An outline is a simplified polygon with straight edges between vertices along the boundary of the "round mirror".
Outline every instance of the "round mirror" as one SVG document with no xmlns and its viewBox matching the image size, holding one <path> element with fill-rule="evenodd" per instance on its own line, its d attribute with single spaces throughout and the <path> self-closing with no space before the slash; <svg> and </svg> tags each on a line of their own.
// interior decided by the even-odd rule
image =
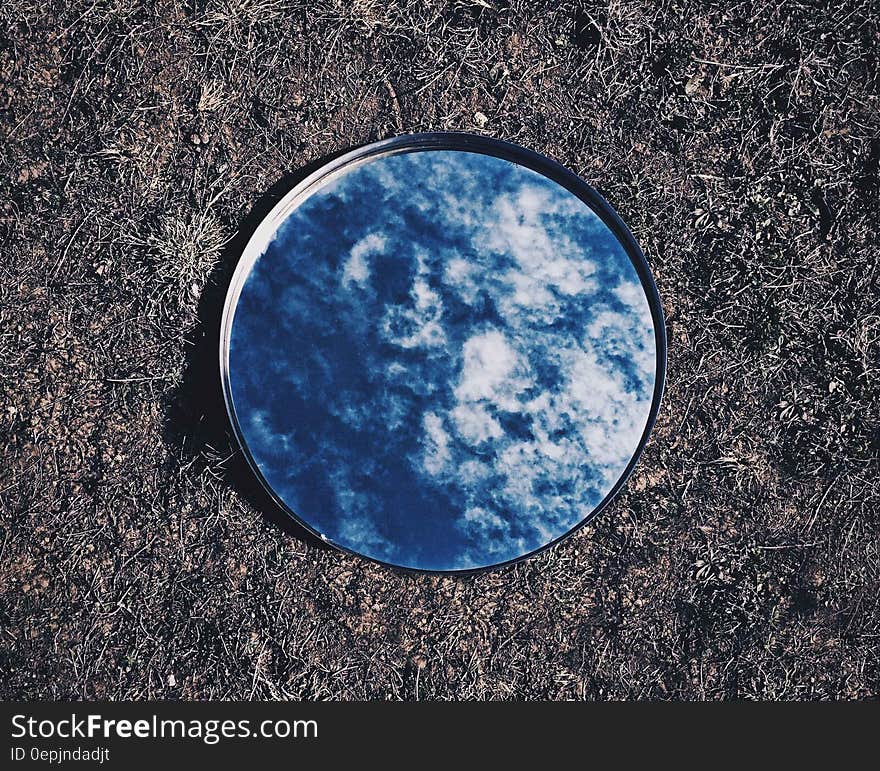
<svg viewBox="0 0 880 771">
<path fill-rule="evenodd" d="M 459 571 L 481 569 L 517 560 L 553 544 L 593 517 L 620 488 L 644 445 L 658 407 L 664 375 L 665 341 L 660 303 L 646 263 L 631 235 L 605 201 L 579 178 L 548 159 L 507 143 L 469 135 L 430 134 L 396 138 L 355 150 L 328 163 L 291 190 L 257 229 L 242 256 L 227 297 L 221 336 L 221 372 L 231 423 L 252 468 L 280 506 L 328 543 L 385 563 L 416 570 Z"/>
</svg>

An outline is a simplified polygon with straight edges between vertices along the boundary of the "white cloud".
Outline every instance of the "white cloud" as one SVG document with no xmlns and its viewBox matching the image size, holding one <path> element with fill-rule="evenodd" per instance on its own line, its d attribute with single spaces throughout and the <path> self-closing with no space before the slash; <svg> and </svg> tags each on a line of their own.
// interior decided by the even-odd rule
<svg viewBox="0 0 880 771">
<path fill-rule="evenodd" d="M 422 422 L 423 428 L 425 434 L 423 464 L 426 471 L 433 476 L 437 476 L 443 472 L 451 457 L 450 444 L 450 438 L 444 426 L 443 419 L 432 411 L 424 414 Z"/>
<path fill-rule="evenodd" d="M 492 417 L 482 404 L 467 403 L 457 405 L 451 412 L 452 419 L 459 435 L 467 442 L 472 445 L 476 445 L 491 439 L 497 439 L 503 436 L 503 429 L 496 419 Z"/>
<path fill-rule="evenodd" d="M 462 351 L 462 369 L 460 379 L 455 391 L 455 397 L 460 403 L 484 399 L 502 408 L 516 404 L 516 393 L 530 385 L 531 380 L 524 364 L 518 353 L 510 344 L 504 334 L 497 330 L 491 329 L 471 336 L 464 344 Z"/>
<path fill-rule="evenodd" d="M 342 286 L 347 287 L 354 283 L 361 287 L 366 285 L 370 276 L 370 268 L 367 258 L 384 250 L 386 245 L 386 238 L 380 233 L 371 233 L 359 240 L 352 248 L 348 258 L 343 265 L 342 280 Z"/>
<path fill-rule="evenodd" d="M 275 452 L 280 449 L 289 454 L 295 453 L 295 447 L 291 440 L 291 436 L 276 429 L 268 413 L 263 410 L 255 410 L 248 414 L 247 431 L 257 438 L 256 448 L 274 448 Z"/>
<path fill-rule="evenodd" d="M 507 297 L 498 299 L 527 309 L 559 312 L 559 306 L 553 304 L 553 289 L 566 297 L 595 291 L 597 283 L 591 278 L 597 267 L 588 257 L 582 244 L 575 243 L 565 231 L 554 226 L 552 218 L 570 210 L 569 197 L 563 199 L 542 188 L 524 184 L 516 194 L 502 194 L 495 200 L 490 217 L 486 219 L 476 238 L 490 251 L 512 257 L 517 267 L 501 275 L 502 283 L 508 286 Z M 584 206 L 581 214 L 588 213 Z"/>
<path fill-rule="evenodd" d="M 475 506 L 467 509 L 458 521 L 459 529 L 480 544 L 479 549 L 474 549 L 462 556 L 460 567 L 484 564 L 486 553 L 501 560 L 507 559 L 512 554 L 522 554 L 529 548 L 523 537 L 513 535 L 510 521 L 483 507 Z"/>
<path fill-rule="evenodd" d="M 606 356 L 616 356 L 625 361 L 631 362 L 642 382 L 646 384 L 653 381 L 656 355 L 653 327 L 646 324 L 645 319 L 650 317 L 650 311 L 643 294 L 641 299 L 642 309 L 630 304 L 631 311 L 619 312 L 607 309 L 599 311 L 587 328 L 585 346 L 600 351 Z"/>
<path fill-rule="evenodd" d="M 378 559 L 389 561 L 393 559 L 397 549 L 389 540 L 382 536 L 372 519 L 364 512 L 347 512 L 346 516 L 341 520 L 338 530 L 333 539 L 351 549 Z"/>
<path fill-rule="evenodd" d="M 622 282 L 613 290 L 616 297 L 624 304 L 643 315 L 647 309 L 647 305 L 643 288 L 640 283 L 629 281 Z"/>
<path fill-rule="evenodd" d="M 470 486 L 478 484 L 486 480 L 492 472 L 491 466 L 482 461 L 474 460 L 466 460 L 461 462 L 457 469 L 457 473 L 466 485 Z"/>
</svg>

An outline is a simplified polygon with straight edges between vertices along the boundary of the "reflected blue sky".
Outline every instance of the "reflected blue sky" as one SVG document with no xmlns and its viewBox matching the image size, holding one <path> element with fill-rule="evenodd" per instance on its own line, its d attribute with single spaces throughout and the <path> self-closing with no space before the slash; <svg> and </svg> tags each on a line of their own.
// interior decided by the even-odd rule
<svg viewBox="0 0 880 771">
<path fill-rule="evenodd" d="M 654 330 L 646 296 L 627 254 L 598 217 L 574 195 L 531 170 L 494 157 L 457 151 L 420 151 L 369 161 L 318 190 L 288 217 L 247 278 L 234 315 L 230 347 L 230 381 L 234 405 L 246 443 L 266 480 L 294 512 L 331 541 L 380 560 L 422 569 L 461 569 L 485 566 L 521 556 L 566 533 L 588 515 L 618 480 L 636 449 L 648 419 L 655 376 Z"/>
</svg>

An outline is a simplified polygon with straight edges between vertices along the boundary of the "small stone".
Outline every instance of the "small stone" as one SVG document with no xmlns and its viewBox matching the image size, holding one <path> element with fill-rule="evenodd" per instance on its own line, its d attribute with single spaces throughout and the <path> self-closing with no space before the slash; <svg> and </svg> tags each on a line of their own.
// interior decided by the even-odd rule
<svg viewBox="0 0 880 771">
<path fill-rule="evenodd" d="M 175 678 L 174 674 L 170 674 L 167 679 L 167 683 L 169 687 L 175 687 L 177 684 L 176 678 Z"/>
<path fill-rule="evenodd" d="M 698 92 L 702 84 L 702 77 L 699 75 L 693 75 L 686 83 L 684 88 L 686 96 L 692 96 Z"/>
<path fill-rule="evenodd" d="M 477 111 L 474 116 L 474 121 L 477 126 L 481 128 L 485 126 L 488 122 L 488 118 L 483 112 Z"/>
<path fill-rule="evenodd" d="M 193 145 L 199 146 L 202 142 L 201 138 L 198 133 L 194 132 L 190 135 L 190 140 Z"/>
</svg>

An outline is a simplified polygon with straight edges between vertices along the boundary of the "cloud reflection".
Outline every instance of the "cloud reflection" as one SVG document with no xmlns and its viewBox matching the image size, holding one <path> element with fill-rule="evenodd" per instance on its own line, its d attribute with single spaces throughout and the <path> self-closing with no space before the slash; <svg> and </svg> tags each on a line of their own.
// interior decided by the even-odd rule
<svg viewBox="0 0 880 771">
<path fill-rule="evenodd" d="M 230 353 L 231 390 L 245 440 L 268 483 L 297 514 L 332 541 L 378 559 L 423 569 L 462 569 L 492 564 L 520 556 L 564 534 L 592 511 L 622 474 L 639 442 L 649 414 L 655 375 L 654 331 L 648 303 L 633 266 L 617 240 L 590 209 L 560 186 L 523 167 L 489 156 L 452 151 L 399 154 L 359 166 L 311 196 L 285 222 L 247 279 L 234 317 Z"/>
</svg>

